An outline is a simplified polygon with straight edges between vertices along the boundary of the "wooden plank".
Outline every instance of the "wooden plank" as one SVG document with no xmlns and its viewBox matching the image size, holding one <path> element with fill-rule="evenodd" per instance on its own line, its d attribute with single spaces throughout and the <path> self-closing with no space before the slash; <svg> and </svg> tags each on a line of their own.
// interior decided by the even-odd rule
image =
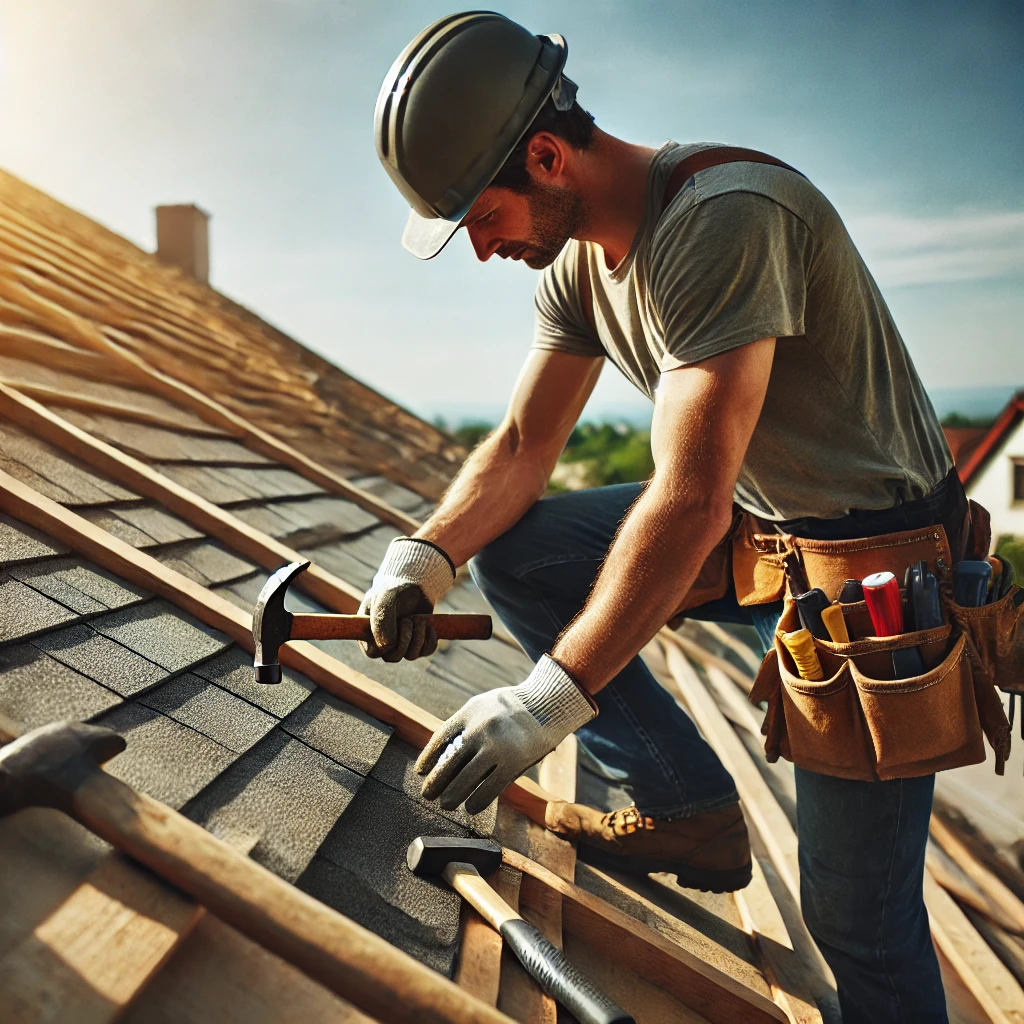
<svg viewBox="0 0 1024 1024">
<path fill-rule="evenodd" d="M 924 884 L 926 902 L 935 943 L 950 962 L 960 978 L 994 1024 L 1024 1024 L 1024 992 L 1013 976 L 974 928 L 964 913 L 927 871 Z"/>
<path fill-rule="evenodd" d="M 250 526 L 227 511 L 197 495 L 140 460 L 99 439 L 64 419 L 18 389 L 0 383 L 0 414 L 36 436 L 62 449 L 103 474 L 140 494 L 155 500 L 208 535 L 222 541 L 238 553 L 273 571 L 283 565 L 304 558 L 300 554 L 274 538 Z M 347 613 L 356 611 L 363 596 L 361 591 L 314 564 L 297 578 L 296 585 L 330 609 Z"/>
<path fill-rule="evenodd" d="M 1002 880 L 976 857 L 971 849 L 940 815 L 932 814 L 930 828 L 930 833 L 950 858 L 1002 913 L 1007 929 L 1018 934 L 1024 934 L 1024 904 Z M 984 914 L 985 908 L 979 908 Z"/>
<path fill-rule="evenodd" d="M 930 838 L 927 845 L 926 864 L 927 869 L 939 884 L 962 905 L 970 908 L 1007 932 L 1018 935 L 1022 934 L 1019 924 L 1003 906 L 996 902 L 969 877 L 955 861 L 935 842 L 934 838 Z"/>
<path fill-rule="evenodd" d="M 108 856 L 85 882 L 29 936 L 0 961 L 0 990 L 3 994 L 4 1020 L 12 1024 L 40 1024 L 74 1020 L 78 1024 L 105 1024 L 116 1019 L 136 994 L 154 976 L 199 920 L 203 910 L 193 901 L 120 856 Z"/>
<path fill-rule="evenodd" d="M 750 885 L 734 894 L 745 928 L 754 940 L 763 959 L 765 970 L 775 1001 L 785 1012 L 793 1024 L 822 1024 L 822 1016 L 815 1001 L 814 991 L 829 988 L 829 982 L 822 975 L 818 964 L 800 957 L 769 887 L 756 856 L 753 860 L 753 876 Z"/>
<path fill-rule="evenodd" d="M 508 1013 L 527 1024 L 556 1024 L 558 1009 L 556 1002 L 545 994 L 514 958 L 506 957 L 502 963 L 501 988 L 508 1002 Z M 552 943 L 561 948 L 563 943 L 562 916 L 562 897 L 535 878 L 528 875 L 522 878 L 518 894 L 518 910 L 526 920 L 535 925 Z M 556 798 L 573 801 L 576 792 L 577 750 L 576 738 L 571 734 L 543 759 L 539 768 L 540 785 Z M 531 858 L 570 882 L 575 878 L 576 847 L 546 830 L 534 830 L 529 834 Z"/>
<path fill-rule="evenodd" d="M 0 323 L 0 353 L 78 375 L 87 379 L 123 385 L 134 383 L 134 378 L 127 373 L 111 366 L 109 361 L 97 353 L 72 346 L 34 330 Z"/>
<path fill-rule="evenodd" d="M 787 1021 L 786 1015 L 774 1002 L 656 932 L 651 928 L 513 850 L 505 849 L 503 857 L 506 864 L 541 881 L 563 897 L 563 930 L 612 953 L 639 976 L 662 988 L 715 1024 L 752 1024 L 770 1021 Z"/>
<path fill-rule="evenodd" d="M 664 639 L 670 639 L 688 656 L 698 661 L 704 665 L 714 665 L 737 684 L 746 693 L 750 693 L 754 679 L 729 662 L 712 654 L 693 641 L 665 627 L 658 635 Z"/>
<path fill-rule="evenodd" d="M 104 400 L 95 396 L 0 377 L 0 384 L 16 390 L 22 394 L 48 406 L 58 406 L 111 416 L 123 420 L 157 426 L 185 434 L 222 437 L 226 436 L 226 431 L 203 422 L 193 422 L 183 425 L 182 421 L 169 414 L 164 414 L 151 410 Z"/>
<path fill-rule="evenodd" d="M 209 914 L 205 916 L 165 967 L 131 1005 L 122 1019 L 123 1024 L 195 1024 L 211 1022 L 218 1024 L 282 1024 L 289 1021 L 304 1024 L 373 1024 L 370 1018 L 283 960 Z"/>
</svg>

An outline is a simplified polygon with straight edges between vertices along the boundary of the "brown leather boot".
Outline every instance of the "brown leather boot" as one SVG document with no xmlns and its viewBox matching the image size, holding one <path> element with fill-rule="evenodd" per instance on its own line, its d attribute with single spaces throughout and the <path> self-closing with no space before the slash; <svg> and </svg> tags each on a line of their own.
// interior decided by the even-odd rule
<svg viewBox="0 0 1024 1024">
<path fill-rule="evenodd" d="M 604 814 L 585 805 L 553 800 L 547 807 L 546 826 L 567 839 L 579 841 L 577 851 L 580 859 L 597 866 L 634 874 L 665 872 L 675 874 L 681 887 L 716 892 L 727 892 L 745 887 L 751 880 L 751 855 L 746 827 L 739 805 L 732 805 L 687 818 L 669 819 L 645 817 L 633 806 Z"/>
</svg>

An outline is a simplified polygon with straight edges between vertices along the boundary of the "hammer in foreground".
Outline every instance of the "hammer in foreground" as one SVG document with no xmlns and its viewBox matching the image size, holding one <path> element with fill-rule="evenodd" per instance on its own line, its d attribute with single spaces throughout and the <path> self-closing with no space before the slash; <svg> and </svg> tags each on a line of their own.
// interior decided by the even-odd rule
<svg viewBox="0 0 1024 1024">
<path fill-rule="evenodd" d="M 482 876 L 493 874 L 502 864 L 502 847 L 490 840 L 422 836 L 414 840 L 407 850 L 407 864 L 414 874 L 421 876 L 441 875 L 489 924 L 496 929 L 527 971 L 547 994 L 562 1004 L 583 1024 L 634 1024 L 634 1019 L 595 987 L 539 930 L 516 913 L 491 887 Z"/>
<path fill-rule="evenodd" d="M 367 642 L 373 640 L 369 616 L 334 614 L 292 614 L 284 608 L 286 592 L 293 580 L 310 565 L 310 561 L 298 561 L 282 567 L 270 576 L 262 589 L 255 606 L 253 617 L 253 636 L 255 644 L 254 674 L 256 683 L 273 684 L 280 683 L 282 677 L 278 656 L 279 647 L 290 640 L 309 639 L 347 639 Z M 485 614 L 432 614 L 426 617 L 439 639 L 453 640 L 488 639 L 492 636 L 491 617 Z"/>
<path fill-rule="evenodd" d="M 371 932 L 299 890 L 164 804 L 136 791 L 98 766 L 125 749 L 126 741 L 110 729 L 64 721 L 44 726 L 0 747 L 0 817 L 31 806 L 57 808 L 186 893 L 218 917 L 377 1020 L 389 1024 L 514 1024 L 511 1020 Z M 0 716 L 0 743 L 11 738 L 16 730 Z"/>
</svg>

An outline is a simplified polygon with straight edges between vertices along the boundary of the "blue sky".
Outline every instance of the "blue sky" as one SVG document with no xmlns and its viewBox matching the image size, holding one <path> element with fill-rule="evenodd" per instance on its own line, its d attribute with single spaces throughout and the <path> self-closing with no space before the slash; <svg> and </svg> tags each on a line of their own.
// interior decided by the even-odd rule
<svg viewBox="0 0 1024 1024">
<path fill-rule="evenodd" d="M 492 414 L 502 405 L 530 343 L 534 271 L 496 260 L 481 266 L 461 235 L 437 260 L 422 264 L 399 247 L 406 207 L 375 159 L 372 110 L 383 75 L 406 42 L 428 22 L 455 9 L 449 3 L 245 0 L 0 0 L 0 165 L 147 248 L 155 247 L 152 206 L 162 202 L 194 202 L 211 212 L 212 283 L 363 380 L 421 414 Z M 802 169 L 837 206 L 875 274 L 928 388 L 1024 385 L 1024 5 L 1018 3 L 881 2 L 806 0 L 748 2 L 517 2 L 498 7 L 536 32 L 560 31 L 570 42 L 568 72 L 580 85 L 579 97 L 604 129 L 634 142 L 717 140 L 767 150 Z M 593 403 L 593 413 L 643 404 L 609 367 Z"/>
</svg>

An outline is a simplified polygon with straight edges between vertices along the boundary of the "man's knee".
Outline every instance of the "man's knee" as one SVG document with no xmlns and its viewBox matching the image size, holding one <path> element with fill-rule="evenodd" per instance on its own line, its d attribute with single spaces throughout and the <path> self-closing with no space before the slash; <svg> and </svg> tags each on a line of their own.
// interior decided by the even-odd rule
<svg viewBox="0 0 1024 1024">
<path fill-rule="evenodd" d="M 521 567 L 537 557 L 551 542 L 551 529 L 550 498 L 542 498 L 531 507 L 513 526 L 486 546 L 470 560 L 469 569 L 474 580 L 483 590 L 488 586 L 499 585 L 501 581 L 518 575 Z"/>
</svg>

